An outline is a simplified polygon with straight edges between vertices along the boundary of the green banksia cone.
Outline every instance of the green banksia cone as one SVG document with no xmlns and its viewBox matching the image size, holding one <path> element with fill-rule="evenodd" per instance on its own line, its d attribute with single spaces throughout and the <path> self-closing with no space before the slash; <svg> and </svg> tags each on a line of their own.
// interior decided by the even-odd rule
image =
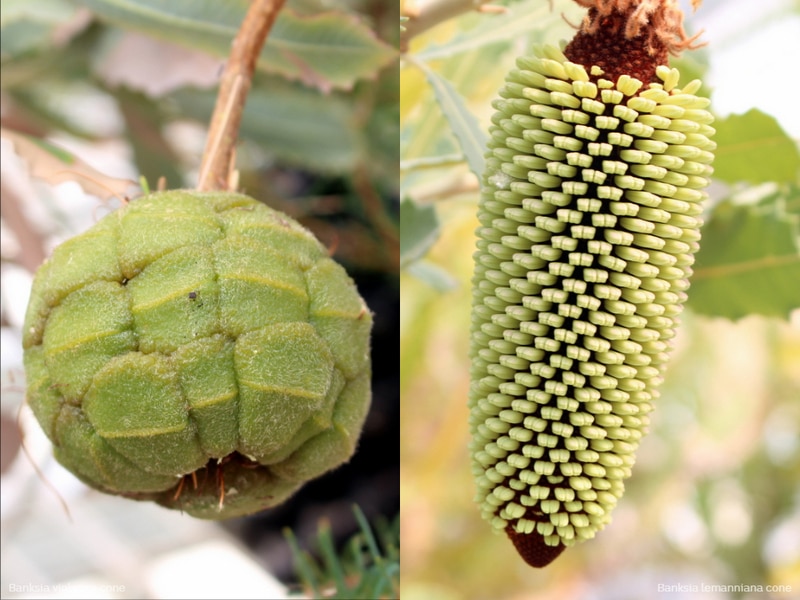
<svg viewBox="0 0 800 600">
<path fill-rule="evenodd" d="M 369 339 L 372 317 L 349 277 L 311 233 L 290 218 L 238 193 L 179 191 L 150 194 L 101 219 L 93 228 L 59 246 L 36 274 L 24 329 L 24 357 L 30 406 L 53 445 L 57 459 L 87 484 L 104 492 L 155 502 L 203 518 L 221 519 L 251 513 L 281 503 L 307 481 L 347 461 L 353 453 L 370 403 Z"/>
<path fill-rule="evenodd" d="M 635 451 L 646 428 L 686 292 L 699 237 L 700 215 L 715 148 L 707 99 L 697 96 L 699 80 L 679 87 L 680 74 L 666 65 L 668 54 L 692 45 L 681 29 L 682 15 L 670 0 L 578 0 L 591 8 L 577 36 L 562 50 L 548 46 L 518 59 L 496 101 L 481 198 L 473 293 L 470 408 L 471 450 L 478 502 L 485 518 L 510 537 L 521 556 L 534 567 L 546 566 L 568 546 L 592 537 L 608 523 L 633 465 Z"/>
</svg>

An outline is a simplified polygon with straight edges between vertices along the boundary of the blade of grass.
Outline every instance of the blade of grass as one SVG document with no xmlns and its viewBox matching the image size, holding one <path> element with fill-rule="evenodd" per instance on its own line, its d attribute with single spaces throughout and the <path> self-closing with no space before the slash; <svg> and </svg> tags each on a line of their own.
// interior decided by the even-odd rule
<svg viewBox="0 0 800 600">
<path fill-rule="evenodd" d="M 294 534 L 289 528 L 284 528 L 284 536 L 287 540 L 290 546 L 295 563 L 295 568 L 302 581 L 311 588 L 314 596 L 318 598 L 322 597 L 320 587 L 312 565 L 310 556 L 305 552 L 301 550 Z"/>
<path fill-rule="evenodd" d="M 335 583 L 337 591 L 341 592 L 348 590 L 345 578 L 345 573 L 341 561 L 337 555 L 331 533 L 331 528 L 327 519 L 320 522 L 318 530 L 318 539 L 320 551 L 325 567 L 325 572 L 331 576 Z"/>
</svg>

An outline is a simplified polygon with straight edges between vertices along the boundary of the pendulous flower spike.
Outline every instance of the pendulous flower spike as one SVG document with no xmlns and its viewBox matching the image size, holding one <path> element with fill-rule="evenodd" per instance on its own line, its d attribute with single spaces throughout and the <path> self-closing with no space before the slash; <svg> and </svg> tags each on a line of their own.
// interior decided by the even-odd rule
<svg viewBox="0 0 800 600">
<path fill-rule="evenodd" d="M 680 72 L 666 65 L 668 56 L 696 43 L 683 32 L 682 16 L 672 0 L 577 0 L 590 9 L 581 29 L 563 51 L 548 47 L 519 58 L 496 102 L 478 212 L 479 224 L 473 283 L 470 410 L 472 464 L 480 510 L 496 531 L 505 531 L 524 560 L 534 567 L 545 567 L 571 545 L 593 538 L 610 521 L 611 512 L 622 495 L 665 370 L 669 348 L 686 295 L 701 224 L 700 216 L 715 146 L 707 99 L 696 95 L 701 85 L 696 79 L 680 89 Z"/>
</svg>

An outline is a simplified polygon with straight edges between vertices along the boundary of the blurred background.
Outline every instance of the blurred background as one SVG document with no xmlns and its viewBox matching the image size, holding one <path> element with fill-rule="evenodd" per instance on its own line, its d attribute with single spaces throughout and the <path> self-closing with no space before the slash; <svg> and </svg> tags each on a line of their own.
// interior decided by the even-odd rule
<svg viewBox="0 0 800 600">
<path fill-rule="evenodd" d="M 716 117 L 718 150 L 703 239 L 690 296 L 649 430 L 637 453 L 637 462 L 611 523 L 592 540 L 569 549 L 544 570 L 527 567 L 504 535 L 494 535 L 473 502 L 474 489 L 468 456 L 468 420 L 470 284 L 478 184 L 469 155 L 469 144 L 489 128 L 490 104 L 514 60 L 534 43 L 557 43 L 574 35 L 564 18 L 579 24 L 583 13 L 573 1 L 500 2 L 510 13 L 495 15 L 466 12 L 412 38 L 401 71 L 401 162 L 403 243 L 401 253 L 401 483 L 402 588 L 404 600 L 585 600 L 800 598 L 800 258 L 798 236 L 800 217 L 800 123 L 791 98 L 800 92 L 798 80 L 786 77 L 789 56 L 800 56 L 800 4 L 793 2 L 704 1 L 695 15 L 686 1 L 689 35 L 702 29 L 708 46 L 674 62 L 687 80 L 702 76 Z M 751 593 L 736 585 L 762 586 Z"/>
<path fill-rule="evenodd" d="M 383 361 L 380 350 L 397 342 L 399 305 L 398 256 L 399 240 L 397 8 L 379 0 L 288 0 L 261 55 L 242 124 L 237 160 L 241 190 L 307 225 L 348 270 L 373 313 L 373 403 L 358 450 L 350 463 L 308 484 L 286 504 L 262 514 L 218 524 L 200 521 L 156 506 L 105 496 L 84 487 L 53 460 L 49 445 L 24 403 L 25 391 L 20 332 L 33 273 L 56 244 L 86 229 L 120 203 L 120 198 L 140 195 L 139 176 L 144 176 L 153 190 L 162 178 L 168 188 L 194 187 L 217 85 L 231 41 L 250 3 L 246 0 L 171 2 L 166 0 L 108 1 L 34 0 L 2 3 L 0 18 L 2 154 L 2 456 L 2 598 L 278 598 L 300 590 L 284 528 L 292 528 L 301 547 L 319 554 L 318 526 L 328 523 L 337 552 L 358 529 L 352 506 L 359 505 L 377 533 L 391 531 L 399 510 L 399 382 L 394 357 Z M 30 456 L 20 449 L 23 436 Z"/>
</svg>

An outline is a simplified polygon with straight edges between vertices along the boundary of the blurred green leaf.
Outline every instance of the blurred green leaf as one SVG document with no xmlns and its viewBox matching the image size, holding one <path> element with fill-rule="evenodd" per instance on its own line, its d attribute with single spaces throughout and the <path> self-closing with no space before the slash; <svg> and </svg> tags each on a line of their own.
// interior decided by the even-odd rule
<svg viewBox="0 0 800 600">
<path fill-rule="evenodd" d="M 710 220 L 703 229 L 703 239 L 697 257 L 688 304 L 695 312 L 737 320 L 752 313 L 787 318 L 790 311 L 800 306 L 800 245 L 796 221 L 784 211 L 788 205 L 796 203 L 798 191 L 795 187 L 791 198 L 777 192 L 754 206 L 738 205 L 729 200 L 716 207 Z"/>
<path fill-rule="evenodd" d="M 378 70 L 388 65 L 398 55 L 395 50 L 374 36 L 372 32 L 353 15 L 331 12 L 305 17 L 297 16 L 285 9 L 279 16 L 274 28 L 269 37 L 259 64 L 261 68 L 279 73 L 291 79 L 297 78 L 304 83 L 328 92 L 331 88 L 350 89 L 357 79 L 374 77 Z"/>
<path fill-rule="evenodd" d="M 422 206 L 405 197 L 400 206 L 401 241 L 400 246 L 400 262 L 402 268 L 424 256 L 438 237 L 440 224 L 434 207 L 430 205 Z"/>
<path fill-rule="evenodd" d="M 305 83 L 327 92 L 334 88 L 349 90 L 358 79 L 371 78 L 396 56 L 396 51 L 375 36 L 357 16 L 339 11 L 332 11 L 310 15 L 300 15 L 285 7 L 278 16 L 257 64 L 259 69 Z M 231 43 L 244 17 L 249 4 L 248 0 L 228 0 L 224 2 L 211 0 L 79 0 L 101 18 L 123 28 L 141 31 L 147 34 L 223 57 L 228 55 Z"/>
<path fill-rule="evenodd" d="M 185 182 L 178 166 L 181 162 L 162 132 L 167 123 L 157 103 L 144 94 L 121 87 L 113 91 L 126 126 L 126 131 L 140 175 L 155 185 L 163 176 L 168 190 L 183 187 Z"/>
<path fill-rule="evenodd" d="M 75 16 L 77 9 L 69 0 L 4 0 L 0 5 L 0 52 L 4 59 L 10 56 L 18 56 L 36 50 L 48 47 L 54 43 L 54 31 Z"/>
<path fill-rule="evenodd" d="M 410 264 L 407 269 L 410 274 L 439 292 L 445 292 L 450 291 L 458 287 L 459 282 L 447 271 L 441 267 L 429 261 L 423 259 Z"/>
<path fill-rule="evenodd" d="M 337 96 L 325 96 L 303 87 L 272 77 L 264 77 L 256 80 L 248 98 L 241 122 L 241 137 L 256 142 L 265 151 L 273 154 L 286 163 L 326 173 L 344 173 L 352 170 L 359 159 L 360 148 L 359 133 L 354 126 L 350 104 L 344 99 Z M 208 121 L 216 99 L 215 91 L 184 89 L 171 96 L 177 103 L 182 113 L 202 121 Z"/>
<path fill-rule="evenodd" d="M 65 46 L 56 48 L 49 46 L 41 51 L 27 53 L 23 56 L 3 56 L 2 67 L 0 71 L 0 86 L 5 91 L 23 92 L 41 85 L 51 85 L 55 81 L 65 81 L 77 79 L 88 79 L 90 57 L 94 51 L 97 35 L 97 28 L 87 27 L 71 38 Z M 22 101 L 22 108 L 27 109 L 27 102 Z M 0 39 L 7 34 L 2 30 Z"/>
<path fill-rule="evenodd" d="M 446 118 L 466 158 L 471 171 L 480 179 L 484 170 L 484 155 L 488 137 L 473 114 L 469 111 L 463 98 L 453 86 L 452 84 L 435 72 L 423 62 L 414 60 L 414 62 L 424 73 L 435 94 L 439 106 Z"/>
<path fill-rule="evenodd" d="M 756 109 L 752 109 L 743 115 L 731 115 L 714 123 L 717 132 L 714 138 L 717 144 L 716 156 L 714 164 L 714 177 L 730 183 L 742 182 L 761 183 L 769 181 L 795 183 L 800 175 L 800 153 L 796 144 L 782 129 L 774 118 Z"/>
</svg>

